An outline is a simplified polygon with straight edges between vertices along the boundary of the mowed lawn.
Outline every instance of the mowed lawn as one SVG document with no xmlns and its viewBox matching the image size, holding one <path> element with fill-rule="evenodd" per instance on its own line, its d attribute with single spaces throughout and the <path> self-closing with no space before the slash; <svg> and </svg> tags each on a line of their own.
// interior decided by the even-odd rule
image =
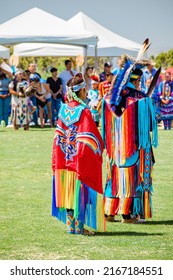
<svg viewBox="0 0 173 280">
<path fill-rule="evenodd" d="M 42 129 L 36 128 L 32 128 L 28 131 L 19 130 L 15 131 L 11 128 L 0 129 L 0 201 L 1 211 L 0 216 L 1 220 L 0 231 L 0 258 L 3 260 L 10 260 L 14 259 L 19 260 L 53 260 L 105 260 L 115 259 L 124 260 L 141 260 L 150 259 L 159 260 L 173 259 L 173 130 L 169 131 L 159 130 L 159 147 L 154 150 L 156 162 L 153 175 L 153 184 L 154 188 L 153 201 L 154 214 L 152 219 L 148 220 L 145 224 L 122 224 L 121 222 L 107 223 L 107 233 L 98 233 L 94 236 L 67 235 L 66 230 L 66 226 L 51 216 L 51 152 L 54 133 L 54 129 L 48 128 Z M 103 181 L 105 181 L 105 161 L 103 167 Z M 117 216 L 117 220 L 121 220 L 121 216 Z"/>
</svg>

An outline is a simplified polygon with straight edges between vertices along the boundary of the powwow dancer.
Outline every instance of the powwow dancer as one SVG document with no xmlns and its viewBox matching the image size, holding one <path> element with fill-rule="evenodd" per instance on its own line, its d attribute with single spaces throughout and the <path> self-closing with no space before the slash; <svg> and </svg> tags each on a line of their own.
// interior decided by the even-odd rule
<svg viewBox="0 0 173 280">
<path fill-rule="evenodd" d="M 25 128 L 24 129 L 24 130 L 28 130 L 29 129 L 30 115 L 29 108 L 33 107 L 33 106 L 30 101 L 25 92 L 29 84 L 26 80 L 23 80 L 23 72 L 25 72 L 21 69 L 18 69 L 15 74 L 15 78 L 13 79 L 9 85 L 9 92 L 12 96 L 12 115 L 11 120 L 13 124 L 15 130 L 17 130 L 21 127 Z"/>
<path fill-rule="evenodd" d="M 141 65 L 137 63 L 140 59 L 142 51 L 141 50 L 135 63 L 126 55 L 122 57 L 122 66 L 114 84 L 111 99 L 105 98 L 102 105 L 102 125 L 103 137 L 106 147 L 107 173 L 107 179 L 105 191 L 105 215 L 108 221 L 113 221 L 115 215 L 121 212 L 123 218 L 122 222 L 129 223 L 135 223 L 140 221 L 138 217 L 147 218 L 151 218 L 152 214 L 152 208 L 151 195 L 153 190 L 152 185 L 152 172 L 154 161 L 152 146 L 156 147 L 158 143 L 157 136 L 157 124 L 154 109 L 150 98 L 139 91 L 140 81 L 142 74 L 140 69 Z M 150 140 L 150 131 L 152 131 L 152 137 Z M 145 43 L 148 45 L 148 39 Z"/>
<path fill-rule="evenodd" d="M 164 126 L 164 130 L 171 130 L 171 125 L 173 118 L 173 81 L 171 81 L 171 74 L 170 72 L 166 72 L 165 75 L 165 81 L 161 82 L 159 85 L 159 90 L 158 95 L 160 103 L 160 120 L 163 120 Z"/>
<path fill-rule="evenodd" d="M 52 164 L 53 174 L 53 188 L 52 211 L 52 215 L 56 217 L 63 222 L 67 223 L 68 233 L 73 234 L 94 234 L 90 232 L 84 229 L 84 224 L 96 230 L 103 231 L 105 230 L 105 223 L 103 197 L 102 182 L 102 162 L 103 142 L 98 130 L 91 115 L 90 111 L 82 100 L 85 100 L 86 96 L 85 82 L 82 77 L 82 74 L 79 73 L 67 82 L 69 103 L 63 104 L 59 112 L 59 116 L 55 133 L 53 148 Z"/>
</svg>

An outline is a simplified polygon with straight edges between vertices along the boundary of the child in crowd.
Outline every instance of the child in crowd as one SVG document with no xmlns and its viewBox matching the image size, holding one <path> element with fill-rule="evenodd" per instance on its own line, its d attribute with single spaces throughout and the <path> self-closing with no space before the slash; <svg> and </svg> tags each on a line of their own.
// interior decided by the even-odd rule
<svg viewBox="0 0 173 280">
<path fill-rule="evenodd" d="M 91 78 L 91 83 L 92 89 L 89 90 L 87 98 L 90 100 L 88 104 L 89 107 L 92 115 L 92 117 L 95 122 L 97 127 L 99 126 L 99 123 L 100 115 L 97 108 L 99 103 L 99 94 L 98 90 L 99 82 L 99 77 L 95 75 L 92 75 Z"/>
</svg>

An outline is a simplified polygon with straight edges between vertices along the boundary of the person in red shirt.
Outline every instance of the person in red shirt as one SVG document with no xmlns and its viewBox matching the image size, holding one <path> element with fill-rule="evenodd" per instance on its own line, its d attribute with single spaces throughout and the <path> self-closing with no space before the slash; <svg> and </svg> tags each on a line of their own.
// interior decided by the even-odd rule
<svg viewBox="0 0 173 280">
<path fill-rule="evenodd" d="M 109 91 L 110 90 L 114 75 L 111 73 L 107 74 L 106 75 L 106 80 L 100 83 L 99 86 L 99 99 L 102 99 Z"/>
</svg>

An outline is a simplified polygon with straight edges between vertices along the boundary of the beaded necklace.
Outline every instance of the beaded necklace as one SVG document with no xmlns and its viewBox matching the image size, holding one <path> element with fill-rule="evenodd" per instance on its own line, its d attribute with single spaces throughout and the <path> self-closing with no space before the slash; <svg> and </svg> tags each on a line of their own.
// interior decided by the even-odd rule
<svg viewBox="0 0 173 280">
<path fill-rule="evenodd" d="M 77 101 L 78 102 L 84 106 L 85 107 L 87 107 L 85 103 L 78 97 L 77 96 L 73 90 L 72 92 L 72 90 L 69 86 L 67 93 L 67 98 L 69 102 L 73 100 Z"/>
</svg>

